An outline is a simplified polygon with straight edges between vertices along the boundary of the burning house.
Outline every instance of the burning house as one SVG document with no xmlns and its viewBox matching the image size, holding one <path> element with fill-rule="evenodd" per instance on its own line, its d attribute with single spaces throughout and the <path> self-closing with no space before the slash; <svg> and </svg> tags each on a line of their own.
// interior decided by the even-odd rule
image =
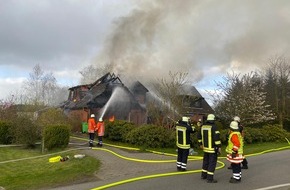
<svg viewBox="0 0 290 190">
<path fill-rule="evenodd" d="M 82 122 L 86 122 L 90 114 L 94 113 L 97 117 L 102 117 L 103 119 L 114 120 L 114 119 L 121 120 L 126 120 L 134 123 L 138 125 L 143 124 L 147 122 L 147 113 L 145 104 L 146 102 L 146 93 L 149 91 L 139 82 L 135 82 L 133 86 L 130 89 L 125 86 L 119 77 L 115 76 L 115 74 L 107 73 L 107 74 L 95 81 L 94 83 L 90 84 L 76 86 L 69 88 L 69 95 L 68 100 L 64 102 L 61 106 L 67 115 L 77 115 L 81 118 Z"/>
<path fill-rule="evenodd" d="M 150 93 L 147 88 L 142 85 L 139 81 L 134 82 L 129 88 L 125 86 L 123 82 L 114 74 L 108 73 L 92 83 L 84 85 L 80 85 L 69 88 L 69 93 L 68 100 L 63 103 L 61 107 L 67 115 L 76 115 L 81 118 L 81 122 L 86 122 L 90 114 L 94 113 L 97 118 L 101 117 L 106 120 L 125 120 L 139 125 L 147 123 L 148 118 L 147 111 L 147 99 Z M 214 112 L 210 106 L 196 89 L 193 85 L 185 88 L 179 96 L 182 100 L 184 110 L 183 115 L 191 117 L 195 121 L 202 118 L 208 114 Z"/>
</svg>

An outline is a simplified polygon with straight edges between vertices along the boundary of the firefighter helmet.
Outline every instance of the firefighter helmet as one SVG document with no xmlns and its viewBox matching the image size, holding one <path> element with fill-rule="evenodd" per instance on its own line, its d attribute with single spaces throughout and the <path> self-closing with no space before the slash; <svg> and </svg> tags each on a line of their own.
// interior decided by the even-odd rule
<svg viewBox="0 0 290 190">
<path fill-rule="evenodd" d="M 186 116 L 182 117 L 182 121 L 185 122 L 189 122 L 189 117 L 184 117 Z"/>
<path fill-rule="evenodd" d="M 103 120 L 102 116 L 101 118 L 100 116 L 99 121 L 102 122 Z"/>
<path fill-rule="evenodd" d="M 230 124 L 230 129 L 235 130 L 233 131 L 237 131 L 239 129 L 238 124 L 238 122 L 236 121 L 232 121 Z"/>
<path fill-rule="evenodd" d="M 94 118 L 96 116 L 93 114 L 91 114 L 91 117 Z"/>
<path fill-rule="evenodd" d="M 240 122 L 240 117 L 236 116 L 234 117 L 234 121 Z"/>
<path fill-rule="evenodd" d="M 212 121 L 216 120 L 215 119 L 215 115 L 214 114 L 210 114 L 207 116 L 207 120 Z"/>
</svg>

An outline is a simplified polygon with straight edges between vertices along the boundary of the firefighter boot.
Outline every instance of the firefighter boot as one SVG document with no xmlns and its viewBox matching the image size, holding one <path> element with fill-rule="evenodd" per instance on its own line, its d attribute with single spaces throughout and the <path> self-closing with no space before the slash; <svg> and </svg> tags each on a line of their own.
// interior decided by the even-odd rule
<svg viewBox="0 0 290 190">
<path fill-rule="evenodd" d="M 216 181 L 213 177 L 215 176 L 208 174 L 207 175 L 207 183 L 217 183 L 217 179 Z"/>
<path fill-rule="evenodd" d="M 248 169 L 248 166 L 246 165 L 244 165 L 240 168 L 243 169 Z"/>
<path fill-rule="evenodd" d="M 240 183 L 241 181 L 241 179 L 236 179 L 232 177 L 231 178 L 229 181 L 231 183 Z"/>
</svg>

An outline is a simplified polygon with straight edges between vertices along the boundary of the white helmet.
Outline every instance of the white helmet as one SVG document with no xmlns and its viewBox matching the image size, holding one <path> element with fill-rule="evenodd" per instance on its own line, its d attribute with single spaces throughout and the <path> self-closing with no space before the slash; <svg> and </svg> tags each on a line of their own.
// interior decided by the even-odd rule
<svg viewBox="0 0 290 190">
<path fill-rule="evenodd" d="M 240 122 L 240 117 L 236 116 L 234 117 L 234 121 Z"/>
<path fill-rule="evenodd" d="M 101 123 L 103 121 L 102 117 L 100 117 L 99 120 Z"/>
<path fill-rule="evenodd" d="M 210 121 L 214 121 L 215 119 L 215 115 L 214 114 L 210 114 L 207 116 L 207 120 Z"/>
<path fill-rule="evenodd" d="M 239 129 L 238 124 L 238 122 L 236 121 L 232 121 L 230 124 L 230 129 L 235 130 L 233 131 L 237 131 Z"/>
<path fill-rule="evenodd" d="M 182 121 L 185 122 L 189 122 L 189 117 L 182 117 Z"/>
<path fill-rule="evenodd" d="M 91 114 L 91 117 L 94 118 L 96 116 L 93 114 Z"/>
</svg>

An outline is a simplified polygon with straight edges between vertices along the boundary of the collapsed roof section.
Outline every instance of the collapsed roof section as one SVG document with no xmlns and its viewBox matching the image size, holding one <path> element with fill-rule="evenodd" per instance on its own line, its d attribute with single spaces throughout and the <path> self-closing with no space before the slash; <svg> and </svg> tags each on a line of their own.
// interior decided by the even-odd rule
<svg viewBox="0 0 290 190">
<path fill-rule="evenodd" d="M 65 109 L 69 109 L 73 110 L 87 108 L 101 108 L 106 105 L 110 98 L 114 89 L 117 87 L 121 87 L 125 93 L 126 93 L 130 100 L 131 107 L 136 108 L 136 107 L 141 108 L 142 108 L 137 101 L 133 95 L 129 90 L 122 82 L 118 76 L 115 76 L 115 74 L 107 73 L 93 83 L 84 85 L 80 85 L 70 88 L 70 92 L 68 100 L 64 103 L 61 107 Z"/>
</svg>

